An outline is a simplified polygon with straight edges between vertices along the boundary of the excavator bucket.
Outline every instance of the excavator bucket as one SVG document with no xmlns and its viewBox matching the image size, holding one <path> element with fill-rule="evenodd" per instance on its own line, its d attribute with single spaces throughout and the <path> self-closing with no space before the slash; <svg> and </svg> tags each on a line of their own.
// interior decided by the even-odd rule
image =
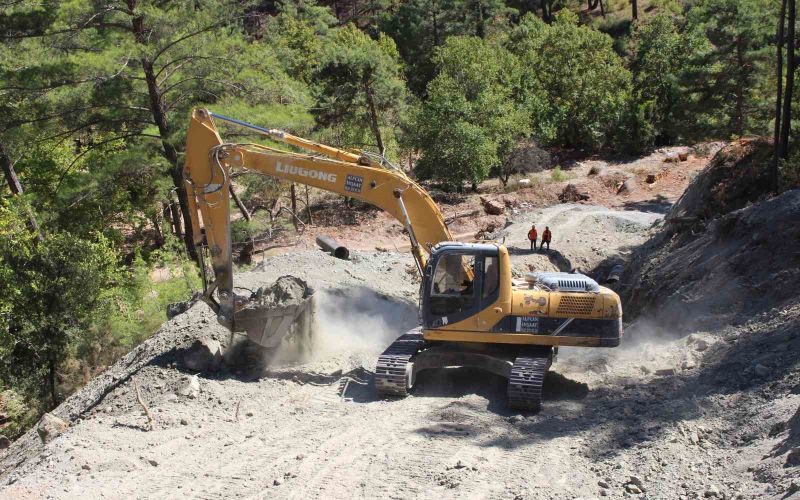
<svg viewBox="0 0 800 500">
<path fill-rule="evenodd" d="M 297 338 L 303 340 L 311 336 L 313 325 L 313 291 L 303 280 L 290 276 L 280 277 L 271 287 L 259 289 L 242 308 L 236 312 L 234 322 L 235 330 L 245 332 L 251 341 L 265 348 L 275 348 L 285 339 Z"/>
</svg>

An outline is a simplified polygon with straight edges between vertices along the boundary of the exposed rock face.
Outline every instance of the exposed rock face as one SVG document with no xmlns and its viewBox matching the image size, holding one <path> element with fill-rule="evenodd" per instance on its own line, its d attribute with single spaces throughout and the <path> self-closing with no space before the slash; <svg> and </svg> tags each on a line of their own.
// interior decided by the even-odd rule
<svg viewBox="0 0 800 500">
<path fill-rule="evenodd" d="M 648 311 L 656 313 L 656 320 L 673 318 L 672 325 L 691 324 L 697 327 L 713 327 L 735 313 L 755 314 L 796 295 L 796 284 L 800 278 L 800 256 L 797 252 L 796 242 L 800 236 L 800 190 L 793 190 L 763 202 L 719 216 L 712 220 L 699 221 L 691 228 L 668 223 L 646 243 L 637 249 L 621 280 L 625 285 L 619 289 L 629 317 Z M 704 185 L 706 180 L 698 179 Z"/>
<path fill-rule="evenodd" d="M 669 213 L 667 219 L 694 217 L 702 219 L 711 219 L 745 207 L 750 203 L 760 200 L 771 190 L 771 184 L 769 167 L 773 148 L 766 140 L 740 140 L 731 143 L 720 150 L 691 184 Z"/>
<path fill-rule="evenodd" d="M 47 443 L 53 440 L 66 430 L 69 424 L 63 420 L 48 413 L 45 413 L 37 426 L 37 431 L 43 443 Z"/>
<path fill-rule="evenodd" d="M 505 205 L 497 200 L 492 200 L 486 199 L 482 197 L 481 202 L 483 206 L 486 213 L 490 215 L 502 215 L 505 211 Z"/>
</svg>

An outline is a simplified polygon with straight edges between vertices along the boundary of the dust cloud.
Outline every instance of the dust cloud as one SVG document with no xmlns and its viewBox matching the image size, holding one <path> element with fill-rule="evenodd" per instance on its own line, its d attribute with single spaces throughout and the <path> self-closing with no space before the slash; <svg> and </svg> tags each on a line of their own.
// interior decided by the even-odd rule
<svg viewBox="0 0 800 500">
<path fill-rule="evenodd" d="M 394 297 L 387 296 L 363 287 L 319 290 L 314 294 L 308 316 L 299 318 L 301 322 L 307 323 L 311 327 L 301 329 L 309 334 L 289 334 L 276 351 L 262 353 L 262 366 L 271 368 L 300 363 L 317 364 L 319 370 L 329 369 L 327 363 L 340 365 L 343 358 L 356 358 L 363 355 L 365 361 L 372 359 L 400 335 L 418 325 L 418 311 L 413 303 Z"/>
<path fill-rule="evenodd" d="M 312 343 L 311 359 L 316 360 L 344 352 L 380 352 L 400 335 L 418 324 L 418 315 L 416 307 L 410 303 L 383 295 L 366 288 L 323 290 L 315 296 L 315 325 Z"/>
</svg>

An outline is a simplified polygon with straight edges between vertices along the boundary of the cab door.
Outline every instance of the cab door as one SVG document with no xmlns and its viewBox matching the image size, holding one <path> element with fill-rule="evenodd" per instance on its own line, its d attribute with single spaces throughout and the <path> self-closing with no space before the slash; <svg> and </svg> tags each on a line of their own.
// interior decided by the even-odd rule
<svg viewBox="0 0 800 500">
<path fill-rule="evenodd" d="M 480 289 L 480 305 L 478 313 L 475 317 L 476 325 L 476 330 L 484 332 L 491 330 L 500 318 L 494 310 L 500 294 L 500 276 L 499 257 L 495 255 L 482 255 L 480 258 L 479 268 L 481 269 Z"/>
<path fill-rule="evenodd" d="M 423 310 L 423 320 L 426 328 L 435 329 L 448 329 L 474 331 L 485 329 L 486 325 L 479 325 L 479 313 L 488 305 L 494 303 L 497 299 L 499 284 L 498 260 L 496 256 L 486 256 L 479 252 L 475 254 L 455 251 L 440 254 L 426 271 Z M 486 280 L 487 265 L 491 276 Z"/>
<path fill-rule="evenodd" d="M 459 328 L 472 330 L 475 326 L 473 316 L 480 310 L 479 289 L 476 285 L 476 277 L 481 274 L 476 267 L 477 260 L 475 255 L 461 252 L 451 251 L 438 255 L 430 270 L 430 275 L 426 277 L 427 284 L 425 288 L 424 307 L 424 321 L 426 328 L 450 328 L 457 323 Z M 473 321 L 467 321 L 473 317 Z"/>
</svg>

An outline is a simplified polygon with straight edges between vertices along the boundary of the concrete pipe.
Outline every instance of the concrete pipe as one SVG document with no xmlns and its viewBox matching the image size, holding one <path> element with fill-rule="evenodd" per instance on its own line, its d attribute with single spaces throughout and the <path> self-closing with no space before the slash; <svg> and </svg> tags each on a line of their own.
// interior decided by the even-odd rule
<svg viewBox="0 0 800 500">
<path fill-rule="evenodd" d="M 331 237 L 326 235 L 321 235 L 316 238 L 316 243 L 324 250 L 337 258 L 345 260 L 349 260 L 349 250 Z"/>
<path fill-rule="evenodd" d="M 612 267 L 606 279 L 606 283 L 614 283 L 619 281 L 624 269 L 623 265 L 618 264 Z"/>
</svg>

